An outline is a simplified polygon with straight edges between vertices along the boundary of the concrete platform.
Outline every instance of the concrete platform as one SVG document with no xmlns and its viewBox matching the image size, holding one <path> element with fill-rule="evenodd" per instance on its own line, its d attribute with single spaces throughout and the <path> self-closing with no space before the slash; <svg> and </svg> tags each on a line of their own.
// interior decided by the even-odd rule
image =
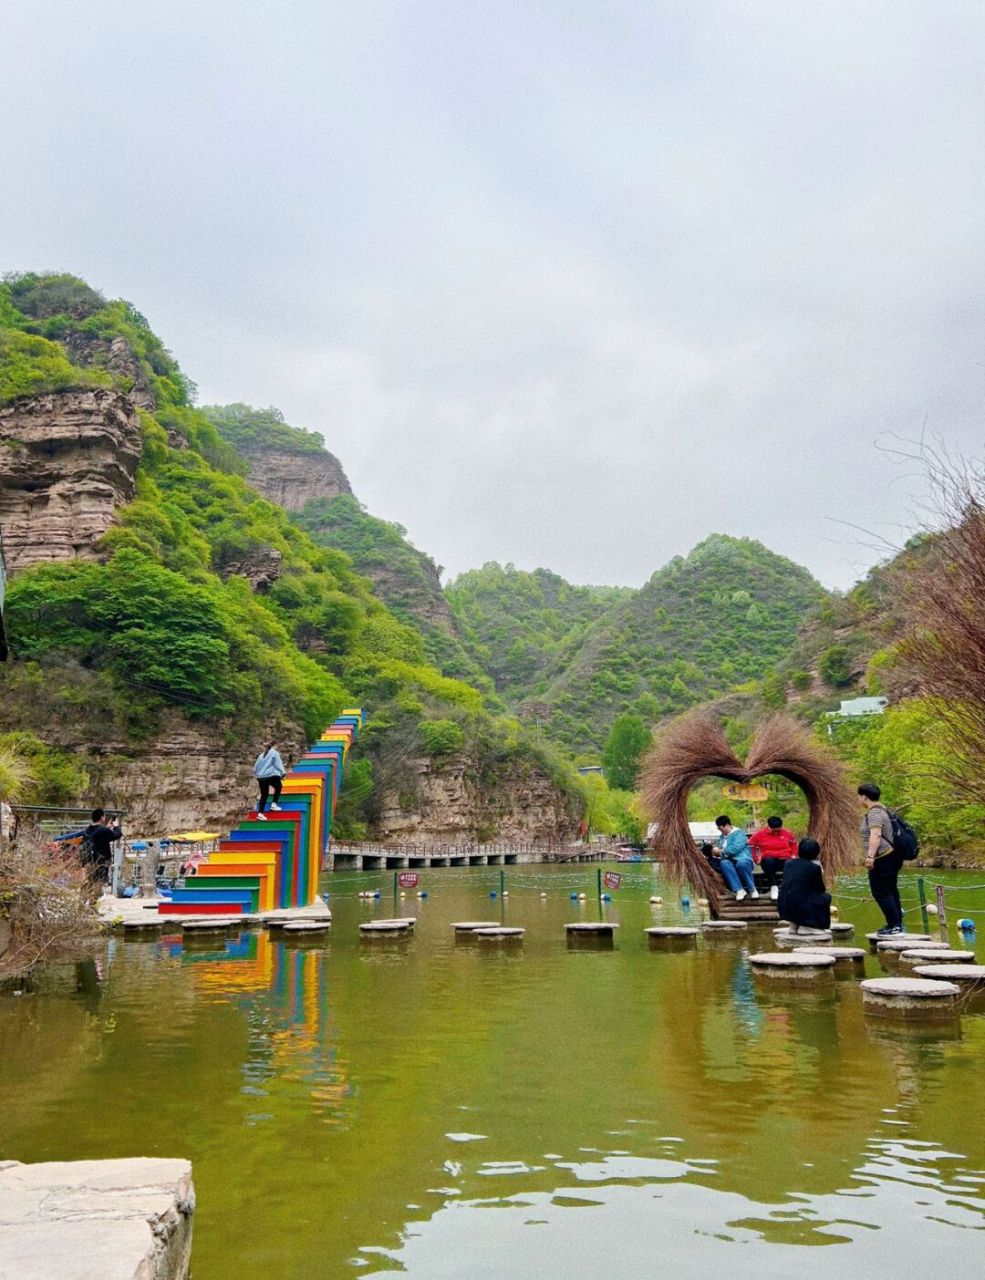
<svg viewBox="0 0 985 1280">
<path fill-rule="evenodd" d="M 651 943 L 663 941 L 694 941 L 698 936 L 701 930 L 697 927 L 675 926 L 657 926 L 644 928 L 644 932 Z"/>
<path fill-rule="evenodd" d="M 833 935 L 830 931 L 818 930 L 813 930 L 809 932 L 794 932 L 789 928 L 775 931 L 773 936 L 776 942 L 795 946 L 802 943 L 812 943 L 816 946 L 824 946 L 833 942 Z"/>
<path fill-rule="evenodd" d="M 866 933 L 866 938 L 870 945 L 871 952 L 875 953 L 879 943 L 888 941 L 897 942 L 906 942 L 912 945 L 918 942 L 934 942 L 934 936 L 924 933 L 905 933 L 891 936 L 881 935 L 877 932 Z"/>
<path fill-rule="evenodd" d="M 748 929 L 748 922 L 741 920 L 731 920 L 718 919 L 704 921 L 701 926 L 702 931 L 710 936 L 718 934 L 726 935 L 738 932 L 746 933 Z"/>
<path fill-rule="evenodd" d="M 949 1017 L 954 1013 L 954 999 L 961 991 L 954 982 L 913 977 L 883 977 L 862 981 L 861 986 L 865 1011 L 874 1015 L 911 1019 Z"/>
<path fill-rule="evenodd" d="M 186 1280 L 189 1274 L 193 1216 L 195 1203 L 190 1162 L 179 1159 L 139 1158 L 30 1164 L 0 1161 L 0 1280 L 150 1280 Z"/>
<path fill-rule="evenodd" d="M 296 920 L 288 922 L 283 925 L 283 934 L 292 936 L 303 935 L 323 935 L 329 932 L 332 924 L 331 919 L 317 921 L 306 921 Z"/>
<path fill-rule="evenodd" d="M 461 922 L 454 922 L 451 926 L 456 934 L 469 934 L 481 929 L 496 928 L 500 927 L 500 922 L 496 921 L 465 921 Z"/>
<path fill-rule="evenodd" d="M 516 943 L 521 942 L 526 931 L 522 928 L 497 925 L 473 930 L 472 935 L 479 941 L 485 943 Z"/>
<path fill-rule="evenodd" d="M 365 921 L 359 925 L 360 934 L 365 937 L 390 936 L 410 933 L 415 923 L 412 919 Z"/>
<path fill-rule="evenodd" d="M 839 946 L 826 946 L 819 954 L 834 958 L 836 964 L 844 963 L 864 963 L 866 953 L 863 948 Z M 809 952 L 811 948 L 810 943 L 806 941 L 797 945 L 795 949 L 797 953 Z"/>
<path fill-rule="evenodd" d="M 222 932 L 243 927 L 241 918 L 237 916 L 222 917 L 218 916 L 213 917 L 175 918 L 175 923 L 185 932 Z"/>
</svg>

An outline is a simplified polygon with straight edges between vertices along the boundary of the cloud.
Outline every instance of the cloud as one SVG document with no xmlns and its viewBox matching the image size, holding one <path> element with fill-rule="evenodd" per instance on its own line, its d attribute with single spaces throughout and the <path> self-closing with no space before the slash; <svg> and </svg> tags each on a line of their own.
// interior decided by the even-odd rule
<svg viewBox="0 0 985 1280">
<path fill-rule="evenodd" d="M 810 6 L 762 3 L 464 6 L 448 3 L 214 3 L 148 7 L 104 0 L 80 8 L 53 0 L 14 13 L 0 105 L 20 126 L 0 136 L 4 173 L 17 175 L 0 210 L 6 266 L 71 269 L 136 302 L 176 352 L 206 398 L 278 404 L 292 422 L 322 430 L 371 510 L 405 524 L 415 541 L 453 572 L 493 558 L 548 565 L 577 581 L 636 583 L 713 529 L 756 537 L 845 586 L 872 560 L 871 547 L 840 522 L 901 534 L 918 522 L 914 494 L 875 446 L 884 433 L 917 434 L 926 422 L 960 451 L 982 450 L 984 134 L 977 73 L 985 40 L 985 10 L 975 3 Z"/>
</svg>

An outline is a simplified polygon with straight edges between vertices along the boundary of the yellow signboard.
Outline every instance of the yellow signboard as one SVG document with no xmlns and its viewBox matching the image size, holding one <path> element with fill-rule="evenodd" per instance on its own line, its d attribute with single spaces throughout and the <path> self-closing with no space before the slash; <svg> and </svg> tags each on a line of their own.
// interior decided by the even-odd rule
<svg viewBox="0 0 985 1280">
<path fill-rule="evenodd" d="M 722 789 L 722 793 L 725 798 L 738 801 L 761 802 L 769 799 L 769 793 L 766 787 L 760 784 L 727 783 Z"/>
</svg>

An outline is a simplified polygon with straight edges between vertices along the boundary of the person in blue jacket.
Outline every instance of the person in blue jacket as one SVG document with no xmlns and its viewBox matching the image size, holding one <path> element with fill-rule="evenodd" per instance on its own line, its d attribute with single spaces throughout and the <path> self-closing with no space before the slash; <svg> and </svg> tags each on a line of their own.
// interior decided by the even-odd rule
<svg viewBox="0 0 985 1280">
<path fill-rule="evenodd" d="M 721 855 L 720 873 L 739 902 L 747 897 L 756 898 L 760 896 L 755 886 L 753 870 L 754 864 L 746 832 L 733 825 L 728 815 L 721 815 L 714 821 L 721 835 L 716 845 Z"/>
</svg>

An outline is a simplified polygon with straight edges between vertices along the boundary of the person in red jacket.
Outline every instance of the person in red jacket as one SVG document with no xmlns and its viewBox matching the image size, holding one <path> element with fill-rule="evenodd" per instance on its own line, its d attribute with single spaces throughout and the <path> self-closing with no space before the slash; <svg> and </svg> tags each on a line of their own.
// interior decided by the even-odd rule
<svg viewBox="0 0 985 1280">
<path fill-rule="evenodd" d="M 777 872 L 782 870 L 785 862 L 797 854 L 797 840 L 793 833 L 784 827 L 779 816 L 770 816 L 765 827 L 754 833 L 749 839 L 755 862 L 761 866 L 771 899 L 777 900 L 779 892 Z"/>
</svg>

